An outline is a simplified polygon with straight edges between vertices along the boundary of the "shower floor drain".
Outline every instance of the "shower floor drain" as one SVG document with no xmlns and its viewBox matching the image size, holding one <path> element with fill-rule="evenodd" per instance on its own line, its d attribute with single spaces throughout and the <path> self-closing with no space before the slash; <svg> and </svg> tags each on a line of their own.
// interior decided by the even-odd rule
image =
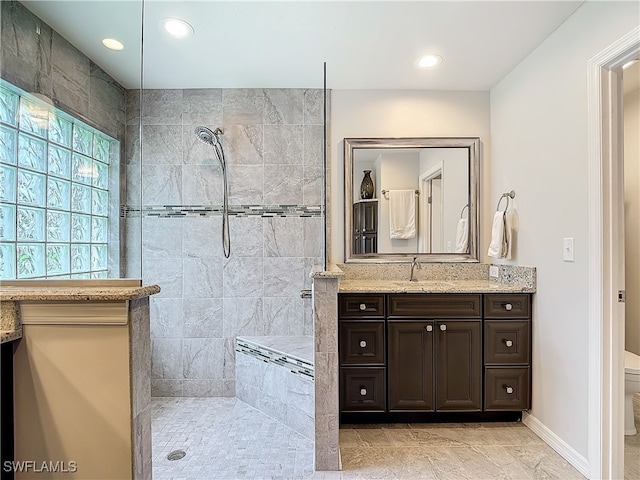
<svg viewBox="0 0 640 480">
<path fill-rule="evenodd" d="M 167 455 L 167 459 L 171 461 L 179 460 L 186 456 L 186 452 L 183 450 L 174 450 Z"/>
</svg>

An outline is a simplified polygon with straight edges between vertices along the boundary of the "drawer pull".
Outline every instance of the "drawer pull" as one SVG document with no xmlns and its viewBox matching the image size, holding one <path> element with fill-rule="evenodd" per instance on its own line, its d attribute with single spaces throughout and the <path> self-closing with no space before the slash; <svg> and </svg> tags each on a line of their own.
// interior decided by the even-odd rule
<svg viewBox="0 0 640 480">
<path fill-rule="evenodd" d="M 359 346 L 362 348 L 365 348 L 367 345 L 366 341 L 362 340 L 359 342 Z"/>
<path fill-rule="evenodd" d="M 427 332 L 431 332 L 433 329 L 432 325 L 427 325 L 426 327 L 425 325 L 425 329 Z"/>
<path fill-rule="evenodd" d="M 361 396 L 365 396 L 367 395 L 367 391 L 366 388 L 362 387 L 360 389 L 360 394 Z"/>
<path fill-rule="evenodd" d="M 367 306 L 366 308 L 366 304 L 362 303 L 359 305 L 359 309 L 362 311 L 366 310 Z"/>
<path fill-rule="evenodd" d="M 513 345 L 513 341 L 511 340 L 504 340 L 504 342 L 507 348 L 508 347 L 512 347 Z"/>
<path fill-rule="evenodd" d="M 505 304 L 504 306 L 507 311 L 511 311 L 513 309 L 513 305 L 510 303 Z"/>
<path fill-rule="evenodd" d="M 503 388 L 505 388 L 507 394 L 513 394 L 514 389 L 512 388 L 514 387 L 504 385 Z"/>
<path fill-rule="evenodd" d="M 447 328 L 446 324 L 441 324 L 440 326 L 440 330 L 442 331 L 446 331 L 447 329 Z"/>
</svg>

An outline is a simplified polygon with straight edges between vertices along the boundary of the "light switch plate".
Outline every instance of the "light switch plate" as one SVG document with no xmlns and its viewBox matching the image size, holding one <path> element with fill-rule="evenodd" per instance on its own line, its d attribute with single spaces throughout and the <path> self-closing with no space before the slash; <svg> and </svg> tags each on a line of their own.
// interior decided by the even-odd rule
<svg viewBox="0 0 640 480">
<path fill-rule="evenodd" d="M 496 280 L 499 276 L 499 267 L 495 265 L 490 265 L 489 272 L 489 276 L 492 278 L 496 278 Z"/>
<path fill-rule="evenodd" d="M 563 260 L 567 262 L 574 262 L 574 238 L 563 238 Z"/>
</svg>

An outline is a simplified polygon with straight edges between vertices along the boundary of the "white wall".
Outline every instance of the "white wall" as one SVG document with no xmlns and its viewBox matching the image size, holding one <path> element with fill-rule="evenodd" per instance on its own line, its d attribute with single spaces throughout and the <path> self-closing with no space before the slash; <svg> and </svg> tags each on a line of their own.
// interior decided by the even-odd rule
<svg viewBox="0 0 640 480">
<path fill-rule="evenodd" d="M 491 128 L 492 150 L 491 169 L 486 169 L 493 200 L 502 192 L 514 189 L 517 195 L 515 201 L 520 220 L 518 256 L 509 263 L 537 266 L 538 288 L 534 297 L 533 322 L 533 384 L 532 415 L 578 454 L 587 459 L 588 425 L 588 263 L 587 72 L 587 61 L 636 26 L 640 15 L 638 2 L 586 2 L 544 42 L 499 83 L 491 92 Z M 562 241 L 564 237 L 575 237 L 575 262 L 562 262 Z"/>
<path fill-rule="evenodd" d="M 489 92 L 386 90 L 331 90 L 330 168 L 330 193 L 329 200 L 331 232 L 329 250 L 329 262 L 339 263 L 344 261 L 344 174 L 343 139 L 359 137 L 481 137 L 481 172 L 490 170 L 489 153 L 490 135 Z M 481 204 L 485 206 L 494 202 L 487 197 L 488 186 L 484 184 L 481 173 Z M 481 228 L 482 239 L 488 239 L 487 228 Z M 481 221 L 488 217 L 481 212 Z M 480 245 L 489 245 L 486 241 Z"/>
<path fill-rule="evenodd" d="M 624 151 L 625 193 L 625 288 L 627 292 L 627 297 L 625 307 L 625 348 L 640 356 L 640 137 L 640 90 L 636 90 L 624 96 Z M 634 69 L 637 76 L 638 70 Z"/>
</svg>

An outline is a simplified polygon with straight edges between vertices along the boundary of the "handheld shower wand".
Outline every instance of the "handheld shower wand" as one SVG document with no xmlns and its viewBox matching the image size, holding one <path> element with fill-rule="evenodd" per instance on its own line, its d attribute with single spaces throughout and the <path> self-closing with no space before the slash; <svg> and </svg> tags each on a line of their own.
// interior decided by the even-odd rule
<svg viewBox="0 0 640 480">
<path fill-rule="evenodd" d="M 230 254 L 230 241 L 228 215 L 228 182 L 225 157 L 220 138 L 223 132 L 219 127 L 213 131 L 205 126 L 197 126 L 194 132 L 200 141 L 213 147 L 216 157 L 220 163 L 223 175 L 223 210 L 222 237 L 223 251 L 225 258 L 229 258 Z"/>
</svg>

